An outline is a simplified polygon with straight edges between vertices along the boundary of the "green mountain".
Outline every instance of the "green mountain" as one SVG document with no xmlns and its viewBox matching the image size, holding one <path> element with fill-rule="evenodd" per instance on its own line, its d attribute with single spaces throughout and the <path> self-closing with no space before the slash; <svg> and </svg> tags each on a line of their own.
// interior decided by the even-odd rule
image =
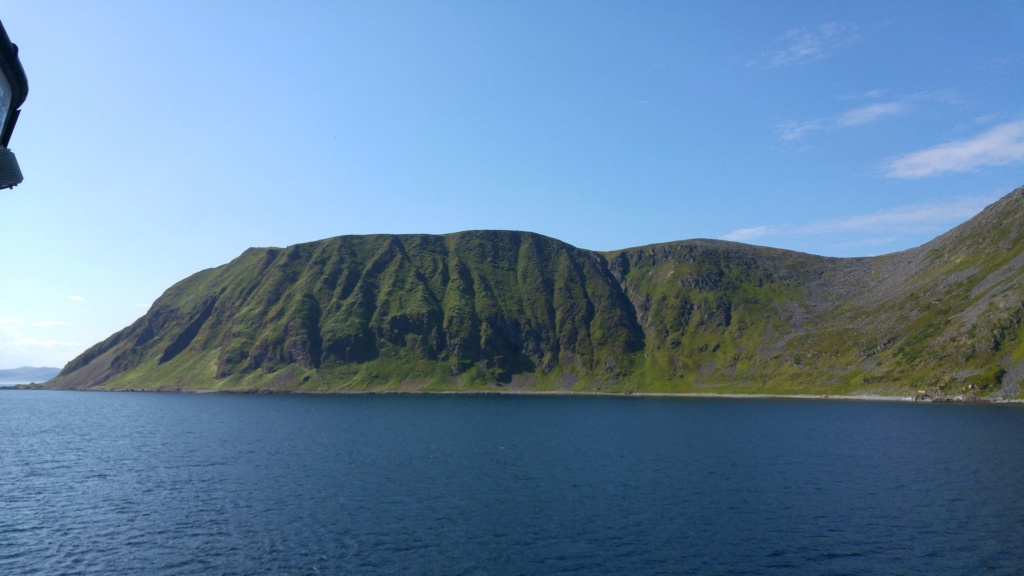
<svg viewBox="0 0 1024 576">
<path fill-rule="evenodd" d="M 250 249 L 225 266 L 200 272 L 171 287 L 141 319 L 75 358 L 48 386 L 56 388 L 344 391 L 425 390 L 534 390 L 852 394 L 907 394 L 923 389 L 936 396 L 1020 397 L 1024 370 L 1024 191 L 1021 187 L 966 223 L 918 248 L 874 258 L 837 259 L 721 241 L 693 240 L 601 253 L 579 249 L 551 238 L 526 232 L 476 231 L 442 235 L 345 236 L 283 248 Z"/>
</svg>

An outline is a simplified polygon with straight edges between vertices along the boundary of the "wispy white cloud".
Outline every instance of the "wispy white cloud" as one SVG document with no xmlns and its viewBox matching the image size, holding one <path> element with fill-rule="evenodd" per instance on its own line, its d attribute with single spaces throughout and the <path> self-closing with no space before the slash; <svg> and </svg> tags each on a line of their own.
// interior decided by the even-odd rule
<svg viewBox="0 0 1024 576">
<path fill-rule="evenodd" d="M 84 297 L 76 295 L 71 295 L 73 296 L 69 296 L 69 299 L 75 301 L 83 301 L 87 300 Z"/>
<path fill-rule="evenodd" d="M 867 91 L 849 94 L 840 97 L 841 100 L 850 100 L 873 99 L 882 97 L 887 92 L 878 88 L 867 90 Z"/>
<path fill-rule="evenodd" d="M 864 125 L 874 122 L 880 118 L 886 116 L 896 115 L 904 112 L 907 108 L 906 104 L 898 102 L 887 102 L 868 105 L 848 111 L 839 116 L 837 120 L 838 125 L 844 127 L 851 127 Z"/>
<path fill-rule="evenodd" d="M 974 122 L 980 125 L 992 124 L 1000 118 L 1000 114 L 989 114 L 981 116 L 974 119 Z"/>
<path fill-rule="evenodd" d="M 784 141 L 800 141 L 813 132 L 856 127 L 867 125 L 875 122 L 884 117 L 900 115 L 910 110 L 911 106 L 907 102 L 899 101 L 891 101 L 872 104 L 851 109 L 833 117 L 804 121 L 786 121 L 777 125 L 777 132 L 780 139 Z"/>
<path fill-rule="evenodd" d="M 139 303 L 135 305 L 135 306 L 139 308 L 146 308 L 148 309 L 151 305 L 152 304 L 144 303 Z"/>
<path fill-rule="evenodd" d="M 771 236 L 786 237 L 806 237 L 836 235 L 865 234 L 871 237 L 852 239 L 836 247 L 867 246 L 877 246 L 895 241 L 902 235 L 941 232 L 976 215 L 996 198 L 979 196 L 903 206 L 867 214 L 818 221 L 796 226 L 777 227 L 765 225 L 740 229 L 721 236 L 725 240 L 746 242 Z"/>
<path fill-rule="evenodd" d="M 65 325 L 68 323 L 64 321 L 40 321 L 38 322 L 33 322 L 32 326 L 37 327 L 41 327 L 58 326 Z"/>
<path fill-rule="evenodd" d="M 811 133 L 825 128 L 825 124 L 819 120 L 802 122 L 790 121 L 781 123 L 777 126 L 777 130 L 780 140 L 789 141 L 801 140 Z"/>
<path fill-rule="evenodd" d="M 990 197 L 967 197 L 948 201 L 909 205 L 864 215 L 860 215 L 811 223 L 795 228 L 794 232 L 798 234 L 824 234 L 838 232 L 897 233 L 914 233 L 940 230 L 952 223 L 966 220 L 977 214 L 992 201 Z"/>
<path fill-rule="evenodd" d="M 747 228 L 739 229 L 722 236 L 722 239 L 737 242 L 747 242 L 755 239 L 773 235 L 778 231 L 776 229 L 768 226 L 758 226 Z"/>
<path fill-rule="evenodd" d="M 835 246 L 836 248 L 845 250 L 864 247 L 874 247 L 883 246 L 898 241 L 899 237 L 886 236 L 888 237 L 871 237 L 845 242 L 840 243 Z"/>
<path fill-rule="evenodd" d="M 78 342 L 55 340 L 57 339 L 41 339 L 24 336 L 18 333 L 12 333 L 8 335 L 8 339 L 0 342 L 0 348 L 39 348 L 48 349 L 81 346 Z"/>
<path fill-rule="evenodd" d="M 814 61 L 825 57 L 831 52 L 856 40 L 858 29 L 854 24 L 826 23 L 813 30 L 803 29 L 789 30 L 775 42 L 773 48 L 759 55 L 748 62 L 748 66 L 758 68 L 774 68 Z"/>
<path fill-rule="evenodd" d="M 0 325 L 23 325 L 24 321 L 20 319 L 12 318 L 0 318 Z"/>
<path fill-rule="evenodd" d="M 887 177 L 913 179 L 933 176 L 949 172 L 966 172 L 983 166 L 998 166 L 1024 161 L 1024 120 L 998 125 L 979 135 L 969 139 L 949 142 L 889 160 L 883 164 L 883 171 Z"/>
</svg>

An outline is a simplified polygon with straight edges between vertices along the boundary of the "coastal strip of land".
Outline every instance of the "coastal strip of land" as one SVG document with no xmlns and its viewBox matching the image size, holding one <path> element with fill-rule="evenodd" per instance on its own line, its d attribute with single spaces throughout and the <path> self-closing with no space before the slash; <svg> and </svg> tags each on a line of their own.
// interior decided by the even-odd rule
<svg viewBox="0 0 1024 576">
<path fill-rule="evenodd" d="M 1024 404 L 1024 399 L 983 397 L 895 396 L 872 394 L 854 394 L 850 395 L 832 394 L 724 393 L 696 392 L 621 392 L 542 390 L 331 390 L 284 390 L 278 391 L 262 389 L 237 390 L 193 389 L 111 389 L 93 388 L 85 390 L 70 390 L 89 392 L 134 392 L 200 394 L 290 395 L 356 395 L 360 396 L 397 395 L 445 396 L 450 395 L 477 396 L 546 396 L 569 397 L 668 398 L 749 399 L 837 400 L 842 401 L 946 403 L 968 404 Z M 40 384 L 21 384 L 0 388 L 0 391 L 27 390 L 49 390 Z"/>
</svg>

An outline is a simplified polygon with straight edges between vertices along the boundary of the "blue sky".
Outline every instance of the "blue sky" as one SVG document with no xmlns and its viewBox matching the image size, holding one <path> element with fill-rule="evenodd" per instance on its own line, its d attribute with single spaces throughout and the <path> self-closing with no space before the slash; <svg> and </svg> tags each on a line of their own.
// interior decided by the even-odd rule
<svg viewBox="0 0 1024 576">
<path fill-rule="evenodd" d="M 62 364 L 137 318 L 170 285 L 196 271 L 226 263 L 250 246 L 283 246 L 345 234 L 453 232 L 470 229 L 520 229 L 550 235 L 585 249 L 607 250 L 693 238 L 720 238 L 832 256 L 876 255 L 916 246 L 967 219 L 1024 181 L 1024 2 L 989 0 L 982 2 L 339 2 L 176 1 L 0 2 L 0 18 L 20 51 L 31 89 L 11 144 L 26 177 L 22 186 L 0 192 L 0 252 L 5 271 L 0 287 L 0 368 Z"/>
</svg>

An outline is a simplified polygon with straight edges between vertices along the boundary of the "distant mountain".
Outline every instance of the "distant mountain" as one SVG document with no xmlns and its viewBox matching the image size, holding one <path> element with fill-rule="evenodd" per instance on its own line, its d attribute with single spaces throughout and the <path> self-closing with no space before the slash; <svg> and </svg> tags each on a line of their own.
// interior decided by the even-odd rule
<svg viewBox="0 0 1024 576">
<path fill-rule="evenodd" d="M 35 382 L 40 383 L 45 382 L 57 376 L 60 371 L 60 368 L 42 367 L 22 367 L 14 369 L 0 369 L 0 383 L 31 383 Z"/>
<path fill-rule="evenodd" d="M 349 391 L 370 390 L 534 390 L 852 394 L 910 394 L 922 389 L 935 396 L 1020 397 L 1024 370 L 1024 191 L 1021 187 L 964 224 L 918 248 L 874 258 L 831 258 L 722 241 L 690 240 L 601 253 L 579 249 L 551 238 L 525 232 L 475 231 L 443 235 L 345 236 L 283 248 L 249 249 L 229 264 L 197 273 L 170 288 L 144 317 L 74 359 L 49 386 L 63 388 Z"/>
</svg>

